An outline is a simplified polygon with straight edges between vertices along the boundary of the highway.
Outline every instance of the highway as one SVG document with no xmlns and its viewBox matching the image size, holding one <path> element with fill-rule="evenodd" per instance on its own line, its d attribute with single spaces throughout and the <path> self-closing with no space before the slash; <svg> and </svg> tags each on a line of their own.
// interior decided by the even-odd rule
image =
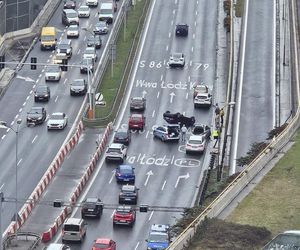
<svg viewBox="0 0 300 250">
<path fill-rule="evenodd" d="M 126 126 L 129 115 L 128 101 L 130 97 L 143 95 L 147 98 L 146 119 L 146 129 L 142 132 L 136 132 L 132 134 L 132 139 L 128 152 L 126 163 L 131 164 L 135 167 L 136 175 L 136 185 L 140 190 L 138 204 L 147 204 L 152 206 L 187 207 L 192 206 L 198 191 L 200 178 L 204 168 L 207 167 L 206 156 L 185 156 L 183 143 L 164 143 L 159 140 L 154 140 L 151 132 L 154 125 L 164 124 L 162 114 L 167 110 L 174 112 L 183 112 L 188 116 L 194 115 L 197 122 L 211 125 L 213 109 L 194 109 L 192 98 L 194 83 L 205 82 L 212 90 L 214 86 L 216 34 L 217 4 L 213 1 L 195 0 L 186 5 L 184 1 L 154 1 L 150 15 L 150 19 L 145 27 L 144 35 L 133 73 L 125 100 L 115 126 L 116 128 Z M 68 243 L 74 249 L 89 249 L 96 238 L 101 237 L 109 237 L 115 240 L 118 246 L 125 250 L 140 249 L 146 249 L 145 239 L 152 223 L 170 224 L 180 217 L 180 213 L 152 212 L 144 214 L 138 212 L 136 224 L 132 229 L 124 227 L 113 229 L 112 220 L 112 210 L 105 210 L 101 220 L 87 220 L 88 224 L 87 236 L 82 245 Z M 99 165 L 98 170 L 86 191 L 82 196 L 81 200 L 87 197 L 99 197 L 107 204 L 117 204 L 118 200 L 119 187 L 114 179 L 113 172 L 117 164 L 106 164 L 102 158 Z M 182 69 L 171 69 L 166 66 L 171 52 L 183 52 L 186 57 L 186 67 Z M 175 37 L 175 25 L 179 22 L 186 22 L 189 26 L 189 36 L 185 38 Z M 80 211 L 74 210 L 74 217 L 80 217 Z M 56 241 L 61 242 L 60 236 Z M 191 13 L 187 17 L 186 13 Z"/>
<path fill-rule="evenodd" d="M 18 207 L 20 208 L 31 193 L 54 158 L 59 149 L 65 140 L 73 124 L 85 97 L 70 97 L 69 90 L 69 85 L 75 78 L 87 78 L 86 74 L 81 76 L 78 68 L 69 68 L 68 72 L 63 72 L 60 82 L 46 82 L 51 91 L 51 100 L 47 103 L 34 103 L 33 98 L 33 89 L 39 84 L 45 83 L 44 78 L 44 66 L 38 66 L 36 70 L 30 70 L 30 66 L 26 65 L 20 70 L 1 99 L 0 104 L 3 108 L 0 111 L 0 121 L 6 121 L 8 125 L 16 129 L 16 120 L 21 118 L 22 122 L 18 135 L 18 198 L 19 202 Z M 15 153 L 16 137 L 13 131 L 8 132 L 4 129 L 0 129 L 0 159 L 1 163 L 0 188 L 5 197 L 15 198 L 15 184 L 16 162 Z M 54 112 L 65 112 L 69 118 L 67 128 L 63 131 L 57 131 L 47 132 L 46 123 L 33 127 L 26 127 L 26 115 L 32 106 L 42 106 L 46 108 L 48 115 Z M 89 35 L 86 31 L 81 30 L 79 39 L 72 39 L 73 49 L 73 55 L 68 64 L 79 64 L 81 60 L 86 36 Z M 38 63 L 46 64 L 51 63 L 54 52 L 41 50 L 39 41 L 34 47 L 29 56 L 26 62 L 29 63 L 31 57 L 37 57 Z M 65 26 L 61 24 L 62 3 L 55 12 L 48 25 L 57 27 L 57 41 L 66 38 Z M 3 205 L 2 220 L 2 225 L 5 229 L 9 224 L 15 210 L 15 203 L 6 203 Z M 92 30 L 93 25 L 97 20 L 97 8 L 92 9 L 90 18 L 80 18 L 80 28 L 85 27 Z M 105 46 L 108 35 L 103 35 L 103 46 Z M 99 59 L 103 47 L 97 51 Z"/>
</svg>

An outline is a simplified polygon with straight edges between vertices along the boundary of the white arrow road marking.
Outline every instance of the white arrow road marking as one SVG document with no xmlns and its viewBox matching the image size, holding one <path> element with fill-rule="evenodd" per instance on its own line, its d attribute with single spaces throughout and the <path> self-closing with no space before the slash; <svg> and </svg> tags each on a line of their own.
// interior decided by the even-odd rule
<svg viewBox="0 0 300 250">
<path fill-rule="evenodd" d="M 154 211 L 155 210 L 153 210 L 150 215 L 148 220 L 150 221 L 153 215 Z"/>
<path fill-rule="evenodd" d="M 145 180 L 144 186 L 146 186 L 148 182 L 151 175 L 153 175 L 153 173 L 151 169 L 149 172 L 147 172 L 146 176 L 147 174 L 146 182 Z"/>
<path fill-rule="evenodd" d="M 134 250 L 137 250 L 140 243 L 141 242 L 137 242 L 137 243 Z"/>
<path fill-rule="evenodd" d="M 174 99 L 175 93 L 173 92 L 171 93 L 170 94 L 170 103 L 174 102 L 173 101 L 173 97 Z"/>
<path fill-rule="evenodd" d="M 184 179 L 182 178 L 187 179 L 190 177 L 189 173 L 185 174 L 187 175 L 182 175 L 178 177 L 175 185 L 175 187 L 176 189 L 179 183 L 180 179 Z"/>
<path fill-rule="evenodd" d="M 162 190 L 163 190 L 165 186 L 167 181 L 165 180 L 161 189 Z"/>
<path fill-rule="evenodd" d="M 115 175 L 115 170 L 113 170 L 112 173 L 112 175 L 109 181 L 109 185 L 111 183 Z"/>
<path fill-rule="evenodd" d="M 142 96 L 144 99 L 147 93 L 145 90 L 142 92 Z"/>
<path fill-rule="evenodd" d="M 25 80 L 27 82 L 35 82 L 32 78 L 28 77 L 25 77 L 18 75 L 15 77 L 18 79 Z"/>
</svg>

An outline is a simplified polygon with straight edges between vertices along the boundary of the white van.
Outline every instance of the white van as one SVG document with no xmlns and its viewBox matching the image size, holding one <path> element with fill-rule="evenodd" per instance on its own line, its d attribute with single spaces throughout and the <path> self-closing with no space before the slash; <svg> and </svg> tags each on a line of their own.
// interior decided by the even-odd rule
<svg viewBox="0 0 300 250">
<path fill-rule="evenodd" d="M 67 241 L 77 241 L 82 242 L 82 241 L 86 234 L 87 226 L 87 225 L 83 219 L 77 218 L 68 218 L 64 223 L 62 231 L 62 242 L 64 243 Z"/>
<path fill-rule="evenodd" d="M 113 21 L 114 6 L 113 2 L 103 2 L 105 3 L 101 3 L 99 13 L 98 11 L 99 17 L 99 21 L 105 21 L 109 24 L 111 24 Z"/>
</svg>

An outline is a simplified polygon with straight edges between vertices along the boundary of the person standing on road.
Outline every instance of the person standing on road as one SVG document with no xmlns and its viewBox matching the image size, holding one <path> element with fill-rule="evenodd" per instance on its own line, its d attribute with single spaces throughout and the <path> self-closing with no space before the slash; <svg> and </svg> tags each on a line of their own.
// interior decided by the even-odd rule
<svg viewBox="0 0 300 250">
<path fill-rule="evenodd" d="M 184 142 L 185 142 L 187 130 L 187 127 L 183 124 L 182 128 L 181 129 L 181 141 Z"/>
<path fill-rule="evenodd" d="M 221 108 L 220 111 L 221 125 L 222 126 L 223 126 L 224 118 L 224 112 L 225 114 L 224 109 L 225 108 Z"/>
<path fill-rule="evenodd" d="M 215 141 L 215 143 L 213 147 L 215 148 L 219 139 L 219 132 L 216 128 L 214 131 L 213 129 L 212 136 Z"/>
<path fill-rule="evenodd" d="M 215 108 L 215 115 L 218 116 L 219 116 L 220 112 L 220 107 L 219 109 L 218 103 L 216 103 Z"/>
</svg>

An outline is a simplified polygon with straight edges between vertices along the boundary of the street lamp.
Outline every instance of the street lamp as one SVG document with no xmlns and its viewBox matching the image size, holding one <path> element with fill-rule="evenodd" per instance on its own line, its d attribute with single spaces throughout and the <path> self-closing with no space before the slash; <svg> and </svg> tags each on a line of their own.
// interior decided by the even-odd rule
<svg viewBox="0 0 300 250">
<path fill-rule="evenodd" d="M 0 128 L 6 129 L 10 129 L 16 134 L 16 138 L 15 157 L 15 181 L 16 193 L 15 212 L 14 219 L 15 217 L 16 227 L 16 244 L 18 240 L 18 233 L 17 235 L 18 229 L 18 189 L 18 138 L 19 128 L 22 121 L 23 120 L 19 119 L 15 122 L 17 123 L 16 129 L 13 129 L 10 125 L 9 127 L 5 121 L 0 121 Z M 1 233 L 0 237 L 2 241 L 2 232 L 0 232 Z M 1 210 L 0 212 L 1 214 Z"/>
<path fill-rule="evenodd" d="M 89 112 L 92 112 L 91 113 L 91 118 L 94 119 L 95 117 L 95 107 L 93 98 L 95 98 L 94 95 L 95 97 L 94 89 L 92 85 L 92 81 L 90 81 L 90 66 L 87 60 L 87 70 L 88 78 L 89 92 L 88 90 L 89 96 Z M 93 35 L 94 39 L 94 59 L 93 63 L 95 63 L 96 53 L 96 48 L 95 33 L 91 31 L 85 27 L 81 29 L 85 31 L 86 31 L 92 35 Z M 90 117 L 90 113 L 89 114 Z"/>
</svg>

